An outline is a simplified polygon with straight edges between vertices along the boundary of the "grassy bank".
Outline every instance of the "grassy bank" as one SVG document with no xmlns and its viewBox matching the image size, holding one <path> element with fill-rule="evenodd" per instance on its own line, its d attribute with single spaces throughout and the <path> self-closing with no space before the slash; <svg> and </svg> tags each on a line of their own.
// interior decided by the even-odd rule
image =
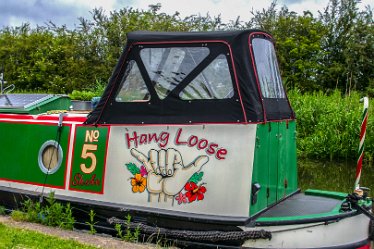
<svg viewBox="0 0 374 249">
<path fill-rule="evenodd" d="M 296 90 L 291 90 L 288 94 L 291 104 L 296 114 L 297 120 L 298 141 L 297 142 L 298 153 L 299 157 L 306 158 L 327 159 L 331 160 L 336 159 L 357 159 L 357 154 L 360 128 L 363 105 L 360 101 L 361 96 L 357 93 L 353 92 L 348 96 L 344 96 L 338 91 L 334 91 L 328 94 L 321 92 L 302 94 Z M 371 162 L 373 161 L 374 153 L 374 130 L 372 126 L 374 122 L 373 108 L 369 108 L 369 118 L 365 144 L 365 158 Z"/>
<path fill-rule="evenodd" d="M 27 248 L 50 249 L 52 248 L 57 249 L 93 249 L 98 248 L 92 246 L 84 245 L 72 240 L 66 240 L 36 232 L 23 229 L 10 227 L 0 223 L 0 248 Z"/>
</svg>

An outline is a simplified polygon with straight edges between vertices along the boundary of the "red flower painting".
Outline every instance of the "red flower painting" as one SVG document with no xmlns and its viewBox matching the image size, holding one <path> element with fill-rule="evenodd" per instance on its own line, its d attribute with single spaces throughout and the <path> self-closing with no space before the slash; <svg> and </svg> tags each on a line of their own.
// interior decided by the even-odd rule
<svg viewBox="0 0 374 249">
<path fill-rule="evenodd" d="M 189 202 L 192 202 L 196 200 L 203 200 L 204 198 L 204 193 L 206 192 L 206 188 L 203 186 L 202 185 L 198 186 L 196 183 L 192 182 L 188 182 L 185 186 L 184 188 L 186 191 L 186 192 L 185 196 L 188 198 Z"/>
</svg>

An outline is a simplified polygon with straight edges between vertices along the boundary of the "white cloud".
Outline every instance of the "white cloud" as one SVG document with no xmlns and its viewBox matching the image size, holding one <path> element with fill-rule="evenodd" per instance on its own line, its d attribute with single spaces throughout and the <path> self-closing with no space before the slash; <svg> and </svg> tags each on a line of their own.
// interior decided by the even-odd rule
<svg viewBox="0 0 374 249">
<path fill-rule="evenodd" d="M 258 9 L 267 8 L 272 1 L 270 0 L 255 1 L 241 0 L 190 0 L 187 2 L 178 1 L 174 0 L 163 0 L 153 1 L 142 0 L 134 2 L 134 8 L 147 9 L 149 4 L 161 3 L 161 11 L 162 11 L 168 14 L 173 14 L 177 11 L 180 12 L 181 16 L 187 16 L 195 14 L 199 14 L 204 15 L 208 13 L 212 16 L 216 16 L 221 15 L 224 21 L 235 20 L 239 15 L 241 18 L 241 20 L 248 20 L 251 15 L 250 13 L 252 9 Z"/>
<path fill-rule="evenodd" d="M 212 16 L 216 16 L 221 15 L 223 21 L 235 20 L 237 16 L 240 16 L 242 21 L 248 21 L 251 17 L 251 10 L 258 10 L 267 9 L 274 0 L 190 0 L 185 2 L 174 0 L 156 0 L 152 1 L 148 0 L 138 0 L 132 2 L 132 7 L 142 9 L 148 9 L 149 4 L 161 3 L 161 11 L 170 14 L 174 14 L 177 10 L 181 15 L 182 17 L 194 14 L 199 14 L 204 15 L 208 13 Z M 327 7 L 329 0 L 278 0 L 277 4 L 279 8 L 284 5 L 288 7 L 290 11 L 294 11 L 302 15 L 304 11 L 310 10 L 316 17 L 319 11 L 323 11 L 325 7 Z M 358 5 L 363 11 L 365 5 L 370 5 L 374 8 L 374 0 L 362 0 L 362 3 Z"/>
</svg>

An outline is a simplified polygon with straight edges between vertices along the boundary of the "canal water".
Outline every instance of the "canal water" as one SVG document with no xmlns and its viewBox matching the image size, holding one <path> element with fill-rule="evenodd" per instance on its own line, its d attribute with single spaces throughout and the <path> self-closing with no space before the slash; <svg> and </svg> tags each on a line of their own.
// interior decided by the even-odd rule
<svg viewBox="0 0 374 249">
<path fill-rule="evenodd" d="M 351 193 L 353 189 L 356 171 L 356 161 L 333 162 L 306 160 L 299 160 L 298 165 L 299 185 L 303 192 L 305 189 L 316 189 Z M 374 165 L 363 164 L 360 186 L 371 188 L 370 196 L 374 196 Z"/>
</svg>

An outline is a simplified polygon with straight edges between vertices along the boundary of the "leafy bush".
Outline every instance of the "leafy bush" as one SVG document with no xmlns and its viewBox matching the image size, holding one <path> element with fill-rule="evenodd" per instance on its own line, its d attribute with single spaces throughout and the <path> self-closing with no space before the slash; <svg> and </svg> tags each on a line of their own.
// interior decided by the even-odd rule
<svg viewBox="0 0 374 249">
<path fill-rule="evenodd" d="M 64 229 L 68 229 L 72 230 L 75 220 L 72 213 L 72 209 L 69 203 L 65 205 L 56 201 L 54 197 L 54 193 L 52 191 L 46 199 L 46 205 L 43 205 L 39 202 L 35 202 L 29 199 L 22 203 L 22 210 L 14 210 L 11 215 L 12 218 L 17 221 L 27 221 L 31 222 L 40 223 L 49 226 L 56 226 Z"/>
<path fill-rule="evenodd" d="M 69 96 L 72 100 L 76 100 L 89 101 L 94 97 L 96 96 L 93 92 L 89 91 L 85 91 L 73 90 L 73 91 Z"/>
<path fill-rule="evenodd" d="M 91 101 L 93 97 L 99 97 L 103 94 L 105 87 L 106 86 L 102 83 L 98 81 L 96 81 L 96 83 L 95 88 L 94 86 L 92 90 L 73 90 L 73 92 L 68 96 L 73 100 L 78 100 L 87 101 Z"/>
<path fill-rule="evenodd" d="M 75 220 L 72 214 L 72 209 L 69 202 L 65 205 L 61 203 L 56 201 L 54 197 L 54 193 L 52 191 L 46 199 L 47 205 L 43 207 L 40 213 L 40 218 L 41 223 L 50 226 L 57 226 L 61 228 L 68 229 L 73 229 L 73 227 Z"/>
</svg>

